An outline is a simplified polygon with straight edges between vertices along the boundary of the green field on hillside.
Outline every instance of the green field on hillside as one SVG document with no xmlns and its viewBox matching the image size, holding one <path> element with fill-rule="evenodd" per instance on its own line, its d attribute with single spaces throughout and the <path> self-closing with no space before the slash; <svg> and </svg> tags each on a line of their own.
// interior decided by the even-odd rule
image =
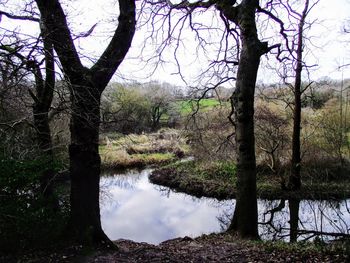
<svg viewBox="0 0 350 263">
<path fill-rule="evenodd" d="M 201 111 L 209 110 L 210 109 L 220 105 L 227 102 L 220 102 L 219 100 L 212 98 L 208 99 L 194 100 L 193 99 L 177 101 L 176 104 L 177 109 L 178 109 L 181 114 L 182 115 L 186 115 L 196 111 L 199 109 Z"/>
</svg>

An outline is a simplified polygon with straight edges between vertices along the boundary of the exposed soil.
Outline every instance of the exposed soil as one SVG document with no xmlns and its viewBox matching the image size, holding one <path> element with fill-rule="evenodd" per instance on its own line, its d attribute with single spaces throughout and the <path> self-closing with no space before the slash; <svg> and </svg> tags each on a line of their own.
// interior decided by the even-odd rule
<svg viewBox="0 0 350 263">
<path fill-rule="evenodd" d="M 248 242 L 236 239 L 232 236 L 224 234 L 214 235 L 204 236 L 194 239 L 188 237 L 175 239 L 164 242 L 156 246 L 145 243 L 138 243 L 127 240 L 119 240 L 114 243 L 120 248 L 116 251 L 108 250 L 99 250 L 88 255 L 82 255 L 73 249 L 58 253 L 53 253 L 49 255 L 39 255 L 23 258 L 19 262 L 102 262 L 187 262 L 349 262 L 349 256 L 344 253 L 329 252 L 321 252 L 315 249 L 285 249 L 285 247 L 270 247 L 261 242 Z M 4 262 L 17 262 L 8 258 Z"/>
</svg>

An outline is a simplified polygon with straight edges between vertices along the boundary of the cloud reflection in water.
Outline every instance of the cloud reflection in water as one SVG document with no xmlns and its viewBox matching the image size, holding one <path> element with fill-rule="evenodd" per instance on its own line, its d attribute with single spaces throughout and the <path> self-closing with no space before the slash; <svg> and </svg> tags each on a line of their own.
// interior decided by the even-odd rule
<svg viewBox="0 0 350 263">
<path fill-rule="evenodd" d="M 113 240 L 121 238 L 129 239 L 140 242 L 146 242 L 156 244 L 168 239 L 187 236 L 195 237 L 205 233 L 220 232 L 220 224 L 217 218 L 227 209 L 233 210 L 233 201 L 214 201 L 213 199 L 203 198 L 199 199 L 191 196 L 180 193 L 175 193 L 171 191 L 160 191 L 163 189 L 148 182 L 148 175 L 151 171 L 149 168 L 140 172 L 132 171 L 125 175 L 101 176 L 101 218 L 103 228 L 108 236 Z"/>
<path fill-rule="evenodd" d="M 121 238 L 156 244 L 168 239 L 187 236 L 195 237 L 205 233 L 219 232 L 226 229 L 232 217 L 235 201 L 231 200 L 218 202 L 214 199 L 206 198 L 199 199 L 185 194 L 174 192 L 165 187 L 161 187 L 151 184 L 147 178 L 152 169 L 146 169 L 141 171 L 132 170 L 124 174 L 106 175 L 101 177 L 101 214 L 102 226 L 108 236 L 113 240 Z M 282 240 L 289 241 L 314 239 L 316 233 L 308 233 L 311 231 L 350 234 L 350 199 L 335 201 L 300 200 L 258 200 L 259 218 L 259 234 L 263 240 Z M 327 236 L 321 238 L 327 242 L 335 237 Z"/>
</svg>

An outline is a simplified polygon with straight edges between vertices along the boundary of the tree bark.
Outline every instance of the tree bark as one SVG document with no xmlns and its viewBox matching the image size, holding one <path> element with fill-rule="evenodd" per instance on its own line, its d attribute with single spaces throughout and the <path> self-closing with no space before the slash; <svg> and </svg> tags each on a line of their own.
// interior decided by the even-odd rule
<svg viewBox="0 0 350 263">
<path fill-rule="evenodd" d="M 256 169 L 255 148 L 254 125 L 253 117 L 254 113 L 254 91 L 257 72 L 259 64 L 259 57 L 255 55 L 251 47 L 248 47 L 246 43 L 243 43 L 240 61 L 237 76 L 236 88 L 232 98 L 235 110 L 235 136 L 237 159 L 237 194 L 236 205 L 234 215 L 235 220 L 231 228 L 237 230 L 240 236 L 246 238 L 258 238 L 257 219 L 257 207 L 256 184 Z"/>
<path fill-rule="evenodd" d="M 229 118 L 235 124 L 235 135 L 237 158 L 237 197 L 234 215 L 228 231 L 237 231 L 241 237 L 254 239 L 258 238 L 257 216 L 256 173 L 255 143 L 254 128 L 254 97 L 256 81 L 261 56 L 278 45 L 268 47 L 267 43 L 260 42 L 257 33 L 255 15 L 258 8 L 262 10 L 259 6 L 259 0 L 226 1 L 222 0 L 204 1 L 183 1 L 177 4 L 164 0 L 154 4 L 168 4 L 170 8 L 184 10 L 192 14 L 193 8 L 209 8 L 214 7 L 220 12 L 220 16 L 224 21 L 227 30 L 229 30 L 228 35 L 233 32 L 230 22 L 232 22 L 239 27 L 239 36 L 241 45 L 235 91 L 231 98 L 231 105 L 234 110 Z M 231 117 L 234 112 L 234 122 Z"/>
<path fill-rule="evenodd" d="M 69 225 L 70 234 L 79 241 L 92 244 L 102 242 L 109 242 L 107 237 L 103 231 L 101 225 L 100 217 L 99 196 L 100 157 L 98 151 L 99 121 L 100 107 L 100 91 L 83 79 L 82 78 L 79 84 L 73 84 L 72 88 L 75 92 L 72 98 L 72 113 L 70 126 L 71 138 L 71 143 L 69 147 L 70 165 L 71 191 L 70 201 L 71 207 L 71 215 Z"/>
<path fill-rule="evenodd" d="M 112 244 L 103 231 L 101 226 L 99 200 L 100 157 L 98 153 L 98 145 L 100 114 L 100 102 L 101 94 L 124 58 L 131 44 L 135 29 L 135 0 L 119 0 L 119 24 L 109 44 L 97 62 L 90 69 L 83 67 L 73 41 L 71 33 L 68 27 L 65 15 L 58 0 L 36 0 L 41 14 L 42 21 L 49 30 L 50 35 L 66 76 L 70 82 L 72 110 L 70 127 L 71 137 L 71 144 L 69 148 L 71 187 L 71 210 L 67 233 L 71 238 L 80 243 L 96 245 L 103 243 Z"/>
<path fill-rule="evenodd" d="M 301 107 L 302 109 L 301 100 L 302 92 L 301 81 L 301 77 L 303 66 L 303 30 L 308 9 L 309 2 L 310 1 L 306 0 L 305 4 L 298 27 L 298 35 L 296 55 L 297 55 L 296 60 L 295 78 L 294 89 L 294 101 L 293 124 L 292 147 L 291 174 L 290 174 L 288 186 L 290 190 L 297 190 L 301 188 L 301 146 L 300 142 L 301 128 Z"/>
<path fill-rule="evenodd" d="M 49 123 L 48 112 L 41 108 L 40 109 L 40 105 L 34 105 L 33 114 L 34 112 L 34 126 L 36 130 L 37 136 L 38 145 L 41 152 L 42 157 L 45 162 L 45 169 L 42 174 L 40 178 L 40 187 L 42 195 L 47 199 L 53 198 L 53 191 L 52 180 L 54 175 L 53 162 L 53 156 L 51 134 Z M 56 201 L 54 203 L 54 208 L 57 209 L 58 205 Z"/>
<path fill-rule="evenodd" d="M 42 84 L 36 83 L 36 93 L 37 101 L 35 100 L 33 111 L 34 111 L 34 124 L 37 130 L 39 146 L 47 160 L 47 168 L 41 177 L 41 186 L 43 195 L 49 200 L 54 209 L 58 209 L 58 200 L 54 196 L 52 182 L 54 176 L 53 159 L 54 161 L 53 152 L 53 147 L 51 135 L 51 130 L 49 124 L 49 111 L 52 103 L 55 84 L 55 67 L 53 43 L 48 36 L 48 34 L 43 27 L 41 31 L 44 45 L 45 59 L 45 81 L 41 77 Z M 38 69 L 40 71 L 39 66 Z"/>
<path fill-rule="evenodd" d="M 296 190 L 300 189 L 301 185 L 301 154 L 300 145 L 301 123 L 301 89 L 300 91 L 301 81 L 300 77 L 301 71 L 301 67 L 297 66 L 296 74 L 297 73 L 295 84 L 294 93 L 294 101 L 293 124 L 292 147 L 291 173 L 289 179 L 289 189 Z M 296 63 L 299 64 L 299 62 Z"/>
<path fill-rule="evenodd" d="M 290 219 L 289 224 L 290 222 L 290 242 L 296 242 L 298 237 L 298 230 L 299 216 L 299 212 L 300 200 L 296 199 L 289 199 L 289 207 Z"/>
<path fill-rule="evenodd" d="M 255 12 L 258 5 L 258 1 L 247 1 L 243 1 L 240 5 L 239 13 L 233 18 L 236 24 L 240 27 L 242 48 L 241 50 L 238 68 L 236 84 L 236 88 L 231 98 L 235 112 L 235 137 L 237 157 L 237 197 L 233 220 L 229 229 L 237 231 L 242 238 L 258 239 L 256 180 L 255 136 L 254 135 L 254 97 L 256 81 L 261 56 L 267 52 L 267 45 L 258 40 L 255 18 Z"/>
</svg>

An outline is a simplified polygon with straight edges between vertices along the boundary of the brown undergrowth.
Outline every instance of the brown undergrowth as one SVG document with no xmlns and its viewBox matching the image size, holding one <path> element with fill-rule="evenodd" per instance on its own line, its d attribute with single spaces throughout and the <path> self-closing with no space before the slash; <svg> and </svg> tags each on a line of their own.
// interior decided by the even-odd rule
<svg viewBox="0 0 350 263">
<path fill-rule="evenodd" d="M 187 155 L 189 150 L 184 140 L 181 136 L 181 132 L 176 130 L 166 129 L 155 133 L 137 135 L 133 134 L 122 136 L 116 138 L 108 137 L 109 135 L 101 136 L 101 144 L 99 149 L 103 168 L 114 169 L 137 167 L 143 167 L 147 165 L 157 165 L 172 162 Z"/>
</svg>

